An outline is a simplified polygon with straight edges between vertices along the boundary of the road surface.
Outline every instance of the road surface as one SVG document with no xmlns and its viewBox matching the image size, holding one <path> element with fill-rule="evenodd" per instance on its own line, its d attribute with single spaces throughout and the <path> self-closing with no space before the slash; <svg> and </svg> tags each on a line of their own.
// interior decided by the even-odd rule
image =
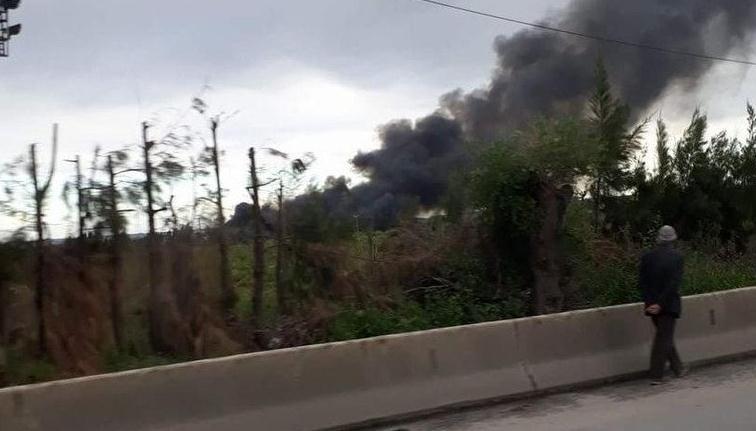
<svg viewBox="0 0 756 431">
<path fill-rule="evenodd" d="M 592 389 L 553 395 L 541 398 L 515 402 L 473 410 L 463 411 L 419 421 L 375 429 L 374 431 L 581 431 L 617 430 L 630 431 L 674 431 L 679 430 L 756 431 L 756 359 L 723 365 L 694 370 L 684 379 L 671 381 L 661 387 L 652 387 L 645 381 L 636 381 Z"/>
</svg>

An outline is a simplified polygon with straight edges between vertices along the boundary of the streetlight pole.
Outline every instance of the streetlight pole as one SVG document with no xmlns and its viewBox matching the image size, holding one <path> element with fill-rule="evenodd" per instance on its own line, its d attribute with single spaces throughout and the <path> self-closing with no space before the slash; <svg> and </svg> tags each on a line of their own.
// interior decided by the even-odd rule
<svg viewBox="0 0 756 431">
<path fill-rule="evenodd" d="M 21 31 L 21 24 L 9 25 L 8 20 L 8 11 L 19 7 L 20 0 L 0 0 L 0 57 L 8 57 L 9 51 L 8 43 L 11 37 L 18 35 Z"/>
</svg>

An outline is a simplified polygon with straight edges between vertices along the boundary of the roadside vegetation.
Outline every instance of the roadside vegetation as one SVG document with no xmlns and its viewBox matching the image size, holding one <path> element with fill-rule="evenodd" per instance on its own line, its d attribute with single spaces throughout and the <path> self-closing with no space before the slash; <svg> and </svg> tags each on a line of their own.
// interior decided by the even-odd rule
<svg viewBox="0 0 756 431">
<path fill-rule="evenodd" d="M 202 124 L 158 134 L 145 122 L 139 147 L 95 151 L 86 166 L 79 160 L 65 190 L 79 233 L 63 242 L 51 242 L 43 217 L 51 199 L 49 184 L 58 180 L 62 167 L 48 160 L 49 171 L 42 172 L 36 146 L 3 169 L 0 209 L 27 226 L 0 246 L 0 385 L 14 385 L 195 359 L 634 302 L 638 300 L 635 275 L 640 254 L 653 245 L 656 228 L 667 223 L 679 229 L 686 258 L 685 295 L 756 286 L 756 114 L 750 104 L 743 115 L 746 135 L 736 138 L 724 132 L 711 134 L 703 111 L 695 111 L 686 130 L 669 131 L 662 118 L 642 120 L 611 91 L 610 80 L 599 61 L 594 94 L 569 116 L 538 118 L 499 140 L 469 143 L 468 161 L 449 177 L 441 201 L 431 207 L 419 196 L 392 210 L 365 215 L 351 210 L 356 195 L 344 179 L 331 178 L 321 187 L 301 188 L 302 177 L 316 158 L 259 148 L 240 156 L 248 157 L 250 204 L 240 204 L 231 218 L 224 213 L 222 126 L 229 116 L 211 114 L 204 100 L 191 102 Z M 191 181 L 196 198 L 191 208 L 175 208 L 169 185 Z M 146 236 L 129 236 L 128 213 L 136 211 L 151 222 Z M 277 167 L 259 166 L 262 150 L 282 161 Z"/>
</svg>

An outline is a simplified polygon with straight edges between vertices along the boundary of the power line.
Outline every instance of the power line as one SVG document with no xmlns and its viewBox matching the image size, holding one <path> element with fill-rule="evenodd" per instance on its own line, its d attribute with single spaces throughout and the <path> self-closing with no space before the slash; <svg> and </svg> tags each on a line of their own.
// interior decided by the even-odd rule
<svg viewBox="0 0 756 431">
<path fill-rule="evenodd" d="M 645 44 L 578 32 L 516 19 L 450 4 L 434 0 L 415 0 L 417 1 L 458 11 L 526 26 L 542 30 L 560 33 L 597 41 L 606 42 L 638 48 L 651 50 L 664 53 L 690 57 L 707 60 L 727 62 L 751 66 L 756 66 L 756 62 L 747 60 L 722 57 L 687 51 L 663 47 Z"/>
</svg>

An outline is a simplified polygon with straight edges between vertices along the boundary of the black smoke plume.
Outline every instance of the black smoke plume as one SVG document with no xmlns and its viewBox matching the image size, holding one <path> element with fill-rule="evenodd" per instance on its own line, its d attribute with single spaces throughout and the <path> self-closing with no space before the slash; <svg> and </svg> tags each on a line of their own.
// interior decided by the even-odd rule
<svg viewBox="0 0 756 431">
<path fill-rule="evenodd" d="M 605 63 L 616 92 L 638 113 L 643 112 L 672 85 L 683 85 L 693 90 L 714 62 L 695 58 L 603 42 L 598 42 L 558 33 L 530 30 L 523 30 L 510 37 L 499 37 L 495 42 L 498 63 L 490 84 L 484 89 L 465 94 L 458 90 L 442 97 L 442 106 L 463 124 L 466 132 L 478 138 L 490 138 L 519 125 L 534 115 L 576 111 L 582 108 L 594 82 L 593 73 L 597 58 L 601 57 Z M 742 54 L 756 22 L 756 2 L 735 0 L 574 0 L 560 18 L 548 19 L 545 24 L 578 32 L 683 51 L 724 56 L 736 51 Z"/>
<path fill-rule="evenodd" d="M 463 162 L 465 158 L 462 149 L 463 135 L 460 123 L 437 113 L 419 120 L 414 125 L 408 120 L 395 121 L 381 127 L 379 133 L 382 144 L 380 149 L 366 153 L 359 153 L 351 162 L 369 181 L 353 189 L 358 208 L 380 207 L 394 204 L 403 197 L 413 197 L 419 206 L 428 208 L 436 204 L 446 191 L 449 173 Z"/>
<path fill-rule="evenodd" d="M 381 149 L 358 154 L 352 164 L 367 177 L 368 182 L 349 189 L 341 182 L 337 193 L 328 193 L 327 212 L 356 215 L 376 220 L 376 225 L 390 225 L 404 208 L 436 206 L 446 191 L 450 173 L 465 167 L 468 159 L 463 145 L 464 141 L 492 139 L 512 131 L 534 116 L 564 113 L 576 114 L 583 110 L 594 83 L 594 70 L 598 57 L 603 59 L 616 93 L 640 116 L 672 85 L 681 85 L 693 90 L 715 63 L 711 61 L 585 39 L 564 34 L 525 29 L 511 36 L 497 38 L 494 45 L 498 61 L 491 80 L 486 87 L 467 93 L 457 90 L 442 96 L 438 111 L 414 123 L 404 120 L 391 122 L 380 129 Z M 548 25 L 599 36 L 678 50 L 722 56 L 733 54 L 747 56 L 746 46 L 756 23 L 756 0 L 574 0 L 563 12 L 542 22 Z M 309 194 L 297 200 L 316 199 L 317 195 Z"/>
</svg>

